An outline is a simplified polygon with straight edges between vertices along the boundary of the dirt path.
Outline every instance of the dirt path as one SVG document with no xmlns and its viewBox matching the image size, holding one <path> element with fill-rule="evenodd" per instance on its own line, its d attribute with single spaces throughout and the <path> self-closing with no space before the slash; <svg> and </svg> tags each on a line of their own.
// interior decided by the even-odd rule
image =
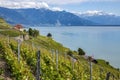
<svg viewBox="0 0 120 80">
<path fill-rule="evenodd" d="M 0 75 L 0 79 L 7 80 L 12 80 L 10 77 L 10 73 L 7 68 L 7 64 L 3 58 L 2 60 L 0 56 L 0 70 L 2 70 L 2 74 Z"/>
</svg>

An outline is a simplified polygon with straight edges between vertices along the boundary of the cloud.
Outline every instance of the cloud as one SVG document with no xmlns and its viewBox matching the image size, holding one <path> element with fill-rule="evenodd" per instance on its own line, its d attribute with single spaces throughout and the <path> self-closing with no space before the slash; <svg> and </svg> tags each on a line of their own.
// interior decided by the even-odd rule
<svg viewBox="0 0 120 80">
<path fill-rule="evenodd" d="M 86 2 L 102 2 L 109 1 L 107 2 L 113 1 L 111 2 L 120 1 L 118 0 L 62 0 L 64 1 L 60 0 L 36 0 L 39 1 L 43 1 L 48 3 L 49 4 L 54 4 L 58 5 L 67 4 L 79 3 Z"/>
<path fill-rule="evenodd" d="M 63 0 L 65 1 L 57 0 L 22 0 L 24 1 L 18 0 L 0 0 L 0 7 L 15 8 L 49 8 L 49 5 L 47 4 L 54 5 L 60 5 L 71 4 L 75 3 L 90 2 L 95 2 L 99 1 L 97 2 L 104 1 L 110 1 L 108 2 L 112 1 L 116 2 L 114 1 L 120 1 L 118 0 Z M 61 10 L 59 8 L 55 7 L 54 6 L 53 10 Z"/>
<path fill-rule="evenodd" d="M 37 8 L 38 9 L 38 8 L 46 8 L 54 11 L 63 11 L 64 10 L 58 7 L 51 7 L 46 2 L 41 2 L 41 1 L 34 1 L 34 0 L 29 1 L 29 0 L 25 0 L 21 2 L 20 0 L 17 0 L 17 1 L 16 0 L 12 0 L 12 1 L 11 0 L 8 1 L 8 0 L 3 0 L 4 1 L 0 0 L 0 7 L 12 8 L 12 9 L 19 9 L 19 8 Z M 12 2 L 13 1 L 13 2 Z"/>
<path fill-rule="evenodd" d="M 63 0 L 65 1 L 59 0 L 43 0 L 46 2 L 50 4 L 58 4 L 59 5 L 66 4 L 79 3 L 86 1 L 87 0 Z"/>
<path fill-rule="evenodd" d="M 49 8 L 48 4 L 44 2 L 32 2 L 34 1 L 28 2 L 23 2 L 15 1 L 17 2 L 5 1 L 1 1 L 0 3 L 0 7 L 14 8 Z"/>
<path fill-rule="evenodd" d="M 16 3 L 20 3 L 18 4 L 23 3 L 21 2 L 28 4 L 26 3 L 30 4 L 29 3 L 31 4 L 31 2 L 36 4 L 37 3 L 45 2 L 45 3 L 57 5 L 68 4 L 78 3 L 85 2 L 105 2 L 106 1 L 111 2 L 109 1 L 116 2 L 116 1 L 120 2 L 120 0 L 63 0 L 65 1 L 59 0 L 22 0 L 24 1 L 18 0 L 0 0 L 0 3 L 6 4 L 5 3 L 6 1 L 7 5 L 9 2 L 9 4 L 14 3 L 12 4 Z M 1 5 L 2 4 L 0 4 L 0 5 Z M 33 4 L 32 3 L 32 5 L 33 5 Z"/>
</svg>

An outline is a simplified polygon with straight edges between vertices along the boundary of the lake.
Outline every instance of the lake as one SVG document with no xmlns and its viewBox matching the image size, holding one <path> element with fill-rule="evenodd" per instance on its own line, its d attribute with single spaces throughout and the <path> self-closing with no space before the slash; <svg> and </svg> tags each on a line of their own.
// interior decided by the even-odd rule
<svg viewBox="0 0 120 80">
<path fill-rule="evenodd" d="M 31 27 L 36 29 L 39 30 L 40 30 L 40 34 L 45 35 L 45 36 L 50 32 L 52 35 L 53 39 L 67 47 L 73 50 L 77 50 L 79 47 L 83 49 L 86 53 L 86 54 L 94 57 L 95 58 L 100 59 L 104 59 L 110 62 L 110 64 L 117 68 L 120 68 L 120 27 L 102 27 L 104 26 L 100 27 L 87 27 L 83 26 L 85 27 L 80 26 L 76 27 L 72 26 L 74 27 Z"/>
</svg>

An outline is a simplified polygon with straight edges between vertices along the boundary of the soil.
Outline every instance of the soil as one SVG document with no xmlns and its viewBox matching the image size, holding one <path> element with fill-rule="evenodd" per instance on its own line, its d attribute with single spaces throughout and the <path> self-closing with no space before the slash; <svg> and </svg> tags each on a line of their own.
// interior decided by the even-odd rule
<svg viewBox="0 0 120 80">
<path fill-rule="evenodd" d="M 2 70 L 2 73 L 0 75 L 0 80 L 12 80 L 12 78 L 10 78 L 11 73 L 10 72 L 8 69 L 8 67 L 6 61 L 0 57 L 0 70 Z"/>
</svg>

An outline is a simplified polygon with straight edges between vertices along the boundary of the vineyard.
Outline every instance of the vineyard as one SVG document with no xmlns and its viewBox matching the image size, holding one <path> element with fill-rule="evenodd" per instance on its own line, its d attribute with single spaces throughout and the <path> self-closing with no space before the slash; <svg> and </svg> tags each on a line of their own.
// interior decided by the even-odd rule
<svg viewBox="0 0 120 80">
<path fill-rule="evenodd" d="M 77 55 L 77 53 L 73 52 L 74 57 L 76 60 L 77 61 L 72 61 L 71 58 L 71 56 L 67 55 L 66 51 L 70 49 L 65 48 L 60 44 L 46 37 L 41 36 L 33 40 L 36 42 L 35 44 L 32 40 L 27 41 L 23 41 L 21 45 L 20 52 L 20 62 L 18 62 L 17 49 L 17 41 L 16 41 L 12 39 L 11 38 L 9 43 L 7 37 L 1 36 L 0 43 L 0 58 L 4 58 L 7 63 L 8 70 L 9 70 L 11 74 L 10 77 L 14 80 L 35 80 L 36 76 L 36 66 L 37 58 L 36 54 L 39 49 L 41 51 L 40 66 L 40 78 L 43 80 L 90 80 L 90 73 L 89 62 L 86 60 L 81 56 Z M 111 67 L 102 66 L 99 64 L 94 64 L 93 62 L 92 67 L 93 65 L 92 72 L 92 76 L 93 80 L 102 80 L 106 79 L 106 76 L 107 72 L 111 72 L 110 80 L 115 80 L 119 80 L 119 78 L 120 72 L 115 69 Z M 56 63 L 56 56 L 58 53 L 58 63 Z M 4 69 L 3 71 L 2 75 L 4 73 Z M 44 40 L 47 39 L 47 41 Z M 36 44 L 39 43 L 38 45 Z"/>
<path fill-rule="evenodd" d="M 72 51 L 68 48 L 65 47 L 61 44 L 55 41 L 51 38 L 46 37 L 41 35 L 37 37 L 36 38 L 32 37 L 28 40 L 22 41 L 20 45 L 20 58 L 18 62 L 18 42 L 13 38 L 9 37 L 9 38 L 3 35 L 0 35 L 0 64 L 2 60 L 3 61 L 6 62 L 6 68 L 0 66 L 0 80 L 6 80 L 7 77 L 11 78 L 7 80 L 10 80 L 36 80 L 37 72 L 37 53 L 40 49 L 40 74 L 39 76 L 41 80 L 90 80 L 90 62 L 87 60 L 82 56 L 78 55 L 78 53 L 74 51 Z M 91 76 L 92 80 L 106 80 L 106 77 L 108 77 L 108 73 L 110 73 L 109 80 L 120 80 L 120 71 L 105 63 L 104 60 L 98 60 L 98 64 L 92 63 L 92 74 Z M 72 52 L 72 56 L 67 53 L 70 51 Z M 9 75 L 4 74 L 7 72 Z"/>
</svg>

